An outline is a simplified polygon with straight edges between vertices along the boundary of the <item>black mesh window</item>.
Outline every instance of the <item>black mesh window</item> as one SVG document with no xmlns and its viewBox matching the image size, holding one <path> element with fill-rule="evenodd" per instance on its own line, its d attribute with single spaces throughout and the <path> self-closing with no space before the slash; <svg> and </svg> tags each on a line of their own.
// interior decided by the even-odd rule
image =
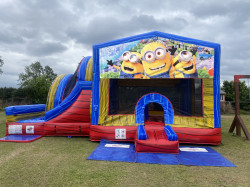
<svg viewBox="0 0 250 187">
<path fill-rule="evenodd" d="M 173 106 L 175 115 L 188 116 L 203 116 L 202 97 L 202 79 L 110 79 L 109 102 L 109 115 L 120 114 L 134 114 L 135 107 L 139 99 L 143 96 L 149 93 L 155 92 L 161 94 L 165 96 L 169 99 Z M 157 104 L 149 104 L 149 111 L 159 111 L 163 109 Z"/>
</svg>

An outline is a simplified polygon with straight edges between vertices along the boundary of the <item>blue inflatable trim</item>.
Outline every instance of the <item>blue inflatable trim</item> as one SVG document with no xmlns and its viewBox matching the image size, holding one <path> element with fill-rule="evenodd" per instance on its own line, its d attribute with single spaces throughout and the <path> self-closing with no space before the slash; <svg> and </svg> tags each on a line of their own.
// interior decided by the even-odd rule
<svg viewBox="0 0 250 187">
<path fill-rule="evenodd" d="M 221 124 L 220 109 L 220 56 L 221 50 L 220 45 L 218 45 L 214 47 L 214 69 L 213 86 L 213 90 L 214 108 L 214 128 L 221 128 Z"/>
<path fill-rule="evenodd" d="M 168 125 L 164 127 L 164 130 L 167 136 L 169 141 L 177 141 L 178 139 L 177 135 L 174 131 L 170 125 Z"/>
<path fill-rule="evenodd" d="M 100 88 L 100 80 L 99 63 L 99 47 L 97 46 L 93 46 L 93 81 L 92 98 L 91 123 L 93 125 L 98 125 L 99 117 L 99 102 L 100 96 L 99 98 Z"/>
<path fill-rule="evenodd" d="M 14 106 L 6 107 L 5 110 L 6 115 L 11 115 L 24 114 L 29 113 L 40 112 L 45 111 L 46 105 L 44 104 L 38 104 L 36 105 L 24 105 Z"/>
<path fill-rule="evenodd" d="M 69 75 L 64 76 L 62 80 L 60 82 L 57 89 L 55 96 L 54 103 L 54 107 L 55 107 L 59 104 L 61 103 L 64 90 L 66 85 L 68 81 L 72 76 L 72 74 L 67 74 Z"/>
<path fill-rule="evenodd" d="M 146 140 L 147 139 L 147 135 L 145 130 L 144 125 L 138 125 L 137 128 L 137 139 L 140 140 Z"/>
<path fill-rule="evenodd" d="M 174 111 L 171 102 L 164 96 L 160 94 L 156 93 L 150 93 L 146 95 L 145 95 L 139 99 L 135 109 L 135 122 L 140 124 L 144 124 L 145 116 L 144 118 L 145 113 L 144 111 L 148 104 L 153 102 L 156 103 L 160 104 L 163 108 L 164 112 L 164 120 L 165 124 L 174 124 Z"/>
<path fill-rule="evenodd" d="M 50 110 L 45 113 L 45 121 L 51 120 L 59 115 L 71 106 L 75 101 L 79 95 L 82 90 L 91 90 L 92 86 L 92 82 L 90 81 L 77 81 L 76 85 L 75 86 L 72 90 L 70 94 L 58 105 L 54 108 Z"/>
</svg>

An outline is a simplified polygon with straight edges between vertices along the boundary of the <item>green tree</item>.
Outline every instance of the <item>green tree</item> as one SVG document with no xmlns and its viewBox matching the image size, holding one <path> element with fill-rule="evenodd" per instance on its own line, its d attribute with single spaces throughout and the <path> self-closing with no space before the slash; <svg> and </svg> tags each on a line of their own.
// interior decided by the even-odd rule
<svg viewBox="0 0 250 187">
<path fill-rule="evenodd" d="M 235 93 L 234 88 L 234 82 L 232 81 L 228 81 L 227 80 L 223 81 L 223 83 L 222 90 L 225 91 L 226 95 L 225 96 L 225 100 L 228 101 L 233 101 L 235 100 L 234 91 Z"/>
<path fill-rule="evenodd" d="M 19 74 L 19 82 L 20 88 L 24 89 L 33 104 L 42 103 L 46 103 L 46 100 L 49 89 L 52 82 L 57 76 L 56 72 L 55 74 L 52 68 L 48 66 L 43 67 L 40 63 L 41 62 L 35 62 L 30 65 L 25 67 L 25 72 Z"/>
<path fill-rule="evenodd" d="M 4 62 L 1 57 L 0 55 L 0 74 L 4 73 L 3 72 L 1 67 L 3 66 Z"/>
<path fill-rule="evenodd" d="M 228 101 L 235 101 L 235 94 L 234 81 L 229 81 L 225 80 L 224 82 L 223 80 L 223 85 L 222 90 L 225 91 L 226 95 L 225 97 L 227 98 L 224 98 Z M 249 98 L 249 91 L 247 86 L 245 82 L 246 81 L 240 81 L 239 84 L 240 100 L 242 102 L 247 101 Z"/>
</svg>

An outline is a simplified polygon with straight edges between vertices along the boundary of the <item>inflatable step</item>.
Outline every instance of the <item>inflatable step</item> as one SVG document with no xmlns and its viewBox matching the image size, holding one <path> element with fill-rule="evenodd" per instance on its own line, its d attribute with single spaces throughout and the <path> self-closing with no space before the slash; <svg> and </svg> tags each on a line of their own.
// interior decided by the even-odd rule
<svg viewBox="0 0 250 187">
<path fill-rule="evenodd" d="M 137 133 L 135 141 L 136 152 L 160 153 L 165 153 L 178 154 L 179 150 L 179 142 L 177 136 L 174 132 L 172 128 L 169 126 L 164 127 L 160 128 L 148 127 L 144 127 L 143 125 L 139 125 L 137 128 Z"/>
</svg>

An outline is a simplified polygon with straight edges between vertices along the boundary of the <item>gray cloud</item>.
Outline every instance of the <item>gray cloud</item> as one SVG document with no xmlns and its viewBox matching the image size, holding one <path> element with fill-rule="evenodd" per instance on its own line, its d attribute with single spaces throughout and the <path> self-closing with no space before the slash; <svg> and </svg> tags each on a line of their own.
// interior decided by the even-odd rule
<svg viewBox="0 0 250 187">
<path fill-rule="evenodd" d="M 37 41 L 27 45 L 27 53 L 34 56 L 38 56 L 49 55 L 57 53 L 61 53 L 66 50 L 67 50 L 67 47 L 64 45 L 58 42 L 41 42 Z"/>
<path fill-rule="evenodd" d="M 0 30 L 0 42 L 2 43 L 11 44 L 20 43 L 24 43 L 24 39 L 17 34 L 18 33 L 12 32 L 7 28 L 7 29 L 4 29 Z"/>
<path fill-rule="evenodd" d="M 194 5 L 190 12 L 194 14 L 196 16 L 202 17 L 202 18 L 218 16 L 225 16 L 229 13 L 230 9 L 230 7 L 227 2 L 222 2 L 216 5 L 212 2 L 210 1 L 202 1 L 202 3 L 194 4 Z"/>
<path fill-rule="evenodd" d="M 36 0 L 30 1 L 15 0 L 11 1 L 0 1 L 0 54 L 6 63 L 3 68 L 4 74 L 0 76 L 0 87 L 4 85 L 15 86 L 17 82 L 18 76 L 24 69 L 24 67 L 38 60 L 44 65 L 50 65 L 58 74 L 63 73 L 73 73 L 82 56 L 92 55 L 92 45 L 124 37 L 156 30 L 163 32 L 219 43 L 221 44 L 222 51 L 221 60 L 221 79 L 233 79 L 233 74 L 249 74 L 250 64 L 250 58 L 249 45 L 250 37 L 249 33 L 250 27 L 250 16 L 249 12 L 250 2 L 246 0 L 237 0 L 221 1 L 213 0 L 209 1 L 205 0 L 197 1 L 193 0 L 189 1 L 173 1 L 153 0 L 135 1 L 129 0 L 125 1 L 121 0 L 98 0 L 94 1 L 70 0 L 61 1 L 57 0 L 45 1 Z"/>
<path fill-rule="evenodd" d="M 95 44 L 123 37 L 128 36 L 128 32 L 129 33 L 133 34 L 145 31 L 149 32 L 155 30 L 168 30 L 172 32 L 175 30 L 180 30 L 184 28 L 188 24 L 186 20 L 182 18 L 165 19 L 163 18 L 158 19 L 151 15 L 146 15 L 142 14 L 138 16 L 133 16 L 126 20 L 119 20 L 119 18 L 109 17 L 96 17 L 90 20 L 89 24 L 85 26 L 77 26 L 69 29 L 67 33 L 68 33 L 69 37 L 74 38 L 76 41 L 89 47 Z"/>
<path fill-rule="evenodd" d="M 17 83 L 18 75 L 11 75 L 3 73 L 5 74 L 1 75 L 0 83 L 1 87 L 17 87 Z"/>
</svg>

